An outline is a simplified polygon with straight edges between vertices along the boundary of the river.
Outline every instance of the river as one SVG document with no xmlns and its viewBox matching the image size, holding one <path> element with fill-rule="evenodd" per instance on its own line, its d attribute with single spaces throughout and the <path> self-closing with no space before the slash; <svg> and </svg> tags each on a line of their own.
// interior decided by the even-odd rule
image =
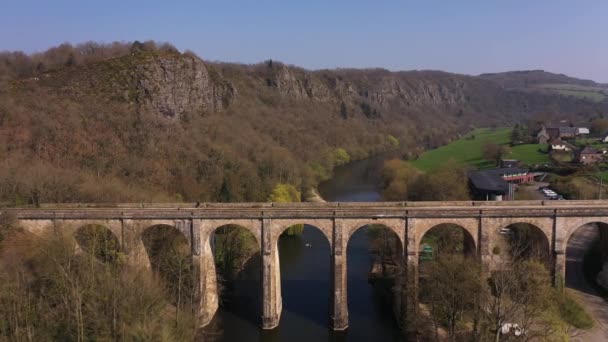
<svg viewBox="0 0 608 342">
<path fill-rule="evenodd" d="M 205 340 L 230 341 L 261 341 L 265 342 L 276 341 L 402 341 L 400 332 L 394 319 L 390 303 L 384 303 L 367 281 L 372 259 L 368 249 L 368 237 L 364 229 L 358 230 L 352 237 L 347 246 L 349 326 L 347 332 L 333 332 L 329 327 L 330 273 L 330 254 L 329 243 L 324 235 L 314 227 L 305 226 L 302 236 L 282 236 L 279 241 L 283 309 L 279 327 L 271 331 L 262 331 L 259 326 L 261 310 L 259 259 L 246 268 L 239 280 L 234 282 L 234 289 L 226 302 L 219 310 L 209 327 L 204 329 Z M 320 185 L 319 192 L 327 201 L 377 201 L 381 198 L 378 187 L 377 176 L 383 158 L 371 158 L 345 165 L 337 168 L 332 179 Z"/>
</svg>

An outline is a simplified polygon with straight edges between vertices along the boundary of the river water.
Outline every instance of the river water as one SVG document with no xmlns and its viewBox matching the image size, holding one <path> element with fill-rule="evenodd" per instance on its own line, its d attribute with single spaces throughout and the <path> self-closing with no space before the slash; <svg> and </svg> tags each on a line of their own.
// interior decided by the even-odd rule
<svg viewBox="0 0 608 342">
<path fill-rule="evenodd" d="M 233 283 L 233 291 L 204 332 L 205 340 L 230 341 L 291 341 L 401 341 L 400 332 L 394 319 L 390 303 L 385 302 L 368 282 L 372 259 L 369 251 L 368 236 L 365 229 L 358 230 L 352 237 L 347 246 L 349 327 L 346 332 L 333 332 L 329 327 L 330 273 L 330 254 L 329 243 L 324 235 L 314 227 L 306 226 L 301 236 L 282 236 L 279 241 L 283 309 L 279 327 L 271 331 L 262 331 L 259 326 L 261 312 L 259 260 L 251 261 L 252 266 L 247 266 L 239 280 Z M 332 179 L 318 187 L 322 197 L 329 201 L 377 201 L 381 198 L 378 188 L 377 176 L 382 158 L 370 158 L 337 168 Z"/>
</svg>

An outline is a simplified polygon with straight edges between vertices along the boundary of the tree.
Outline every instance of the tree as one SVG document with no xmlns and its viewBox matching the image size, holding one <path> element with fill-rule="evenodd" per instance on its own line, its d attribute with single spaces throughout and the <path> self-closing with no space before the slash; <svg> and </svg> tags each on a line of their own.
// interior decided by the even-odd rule
<svg viewBox="0 0 608 342">
<path fill-rule="evenodd" d="M 342 165 L 347 163 L 350 162 L 350 156 L 347 152 L 347 151 L 342 148 L 337 148 L 334 152 L 334 156 L 335 164 L 338 165 Z"/>
<path fill-rule="evenodd" d="M 457 335 L 456 328 L 458 323 L 466 318 L 468 314 L 472 314 L 476 308 L 477 301 L 476 294 L 481 291 L 480 267 L 474 259 L 464 258 L 463 256 L 446 254 L 438 258 L 427 266 L 426 278 L 425 281 L 430 285 L 426 287 L 428 292 L 427 296 L 436 333 L 440 325 L 446 327 L 450 341 L 455 341 Z"/>
<path fill-rule="evenodd" d="M 74 341 L 97 340 L 192 340 L 194 336 L 194 317 L 189 310 L 181 310 L 179 323 L 166 315 L 169 304 L 165 298 L 163 286 L 145 270 L 111 262 L 102 262 L 93 255 L 79 252 L 74 239 L 64 234 L 65 230 L 59 225 L 56 230 L 50 230 L 39 236 L 20 233 L 11 236 L 9 240 L 1 243 L 0 274 L 0 340 L 23 341 L 58 340 Z"/>
<path fill-rule="evenodd" d="M 604 134 L 608 132 L 608 119 L 596 119 L 591 122 L 590 129 L 590 133 L 594 135 L 600 135 Z"/>
<path fill-rule="evenodd" d="M 274 202 L 301 202 L 301 195 L 293 185 L 287 184 L 282 184 L 280 183 L 275 186 L 267 201 Z M 285 230 L 284 234 L 291 235 L 297 235 L 302 234 L 304 228 L 303 224 L 297 224 L 292 226 Z"/>
<path fill-rule="evenodd" d="M 528 132 L 525 126 L 524 125 L 516 124 L 513 129 L 512 131 L 511 138 L 511 143 L 514 144 L 518 144 L 523 143 L 527 140 Z"/>
<path fill-rule="evenodd" d="M 439 168 L 415 178 L 409 185 L 407 196 L 408 200 L 439 201 L 466 200 L 470 198 L 466 171 L 463 167 L 452 161 L 448 161 Z"/>
<path fill-rule="evenodd" d="M 487 160 L 493 162 L 497 165 L 501 159 L 510 153 L 508 146 L 503 145 L 499 145 L 495 143 L 490 141 L 486 141 L 482 148 L 482 157 Z"/>
<path fill-rule="evenodd" d="M 420 171 L 409 163 L 398 159 L 392 159 L 384 162 L 381 171 L 381 179 L 383 191 L 383 199 L 394 201 L 401 201 L 407 199 L 408 189 L 411 183 L 420 175 Z"/>
<path fill-rule="evenodd" d="M 502 340 L 501 329 L 506 323 L 516 323 L 527 332 L 522 337 L 522 341 L 528 341 L 543 337 L 551 336 L 555 331 L 555 323 L 547 313 L 552 309 L 554 290 L 551 286 L 550 274 L 542 264 L 532 261 L 512 262 L 507 269 L 492 272 L 488 282 L 489 290 L 485 304 L 487 317 L 491 332 L 494 336 L 494 340 L 498 342 Z"/>
</svg>

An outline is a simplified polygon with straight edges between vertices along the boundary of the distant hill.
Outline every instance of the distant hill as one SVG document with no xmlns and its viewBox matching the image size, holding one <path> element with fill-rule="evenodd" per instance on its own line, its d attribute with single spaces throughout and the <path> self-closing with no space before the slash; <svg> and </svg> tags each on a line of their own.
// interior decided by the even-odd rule
<svg viewBox="0 0 608 342">
<path fill-rule="evenodd" d="M 574 78 L 561 74 L 552 73 L 541 70 L 531 70 L 529 71 L 517 71 L 498 73 L 491 73 L 479 75 L 479 77 L 496 83 L 505 89 L 544 93 L 551 93 L 580 98 L 597 102 L 608 101 L 608 84 L 597 83 L 593 81 Z"/>
<path fill-rule="evenodd" d="M 305 189 L 330 176 L 333 167 L 344 160 L 343 149 L 353 160 L 399 148 L 403 155 L 413 155 L 447 143 L 473 128 L 510 125 L 534 119 L 539 114 L 587 121 L 608 112 L 608 105 L 582 97 L 564 96 L 555 92 L 501 84 L 497 75 L 475 77 L 437 71 L 390 72 L 382 69 L 343 69 L 311 71 L 269 60 L 259 64 L 249 65 L 208 62 L 191 53 L 181 53 L 171 46 L 137 42 L 105 45 L 90 43 L 77 46 L 63 45 L 43 53 L 29 56 L 18 52 L 0 53 L 0 161 L 0 202 L 22 203 L 76 201 L 264 201 L 277 182 L 289 183 Z"/>
</svg>

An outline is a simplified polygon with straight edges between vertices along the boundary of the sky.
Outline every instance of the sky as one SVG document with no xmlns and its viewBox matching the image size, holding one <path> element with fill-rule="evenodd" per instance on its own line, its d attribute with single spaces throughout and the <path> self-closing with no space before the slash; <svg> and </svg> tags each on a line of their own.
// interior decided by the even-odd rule
<svg viewBox="0 0 608 342">
<path fill-rule="evenodd" d="M 435 0 L 403 1 L 316 0 L 186 1 L 90 0 L 16 1 L 0 0 L 0 50 L 35 52 L 66 42 L 70 43 L 151 40 L 171 43 L 181 50 L 190 49 L 205 60 L 250 63 L 271 59 L 311 69 L 356 67 L 360 68 L 379 67 L 392 70 L 432 69 L 474 75 L 487 72 L 540 69 L 608 83 L 608 1 L 604 0 Z"/>
</svg>

